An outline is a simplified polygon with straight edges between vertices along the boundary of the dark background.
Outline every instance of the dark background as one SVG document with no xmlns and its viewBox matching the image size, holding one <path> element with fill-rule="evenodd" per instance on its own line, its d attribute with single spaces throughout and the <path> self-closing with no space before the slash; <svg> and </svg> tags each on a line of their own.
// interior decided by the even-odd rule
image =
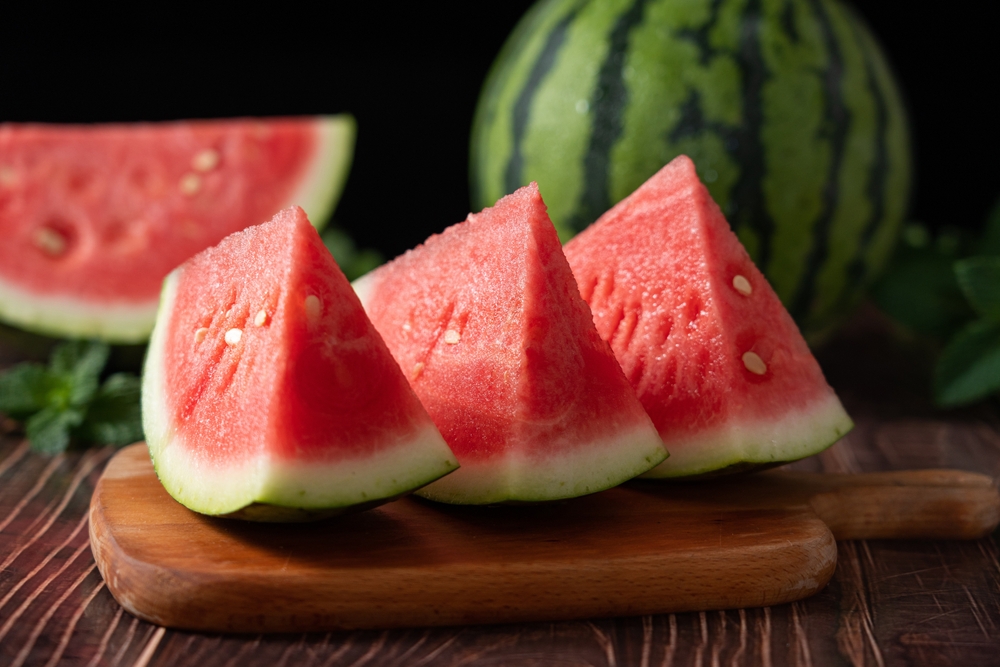
<svg viewBox="0 0 1000 667">
<path fill-rule="evenodd" d="M 86 122 L 351 112 L 360 123 L 353 171 L 334 219 L 363 245 L 375 247 L 391 257 L 465 216 L 468 211 L 467 146 L 471 119 L 482 80 L 507 34 L 531 3 L 527 0 L 468 3 L 459 11 L 447 6 L 398 8 L 381 4 L 328 3 L 321 12 L 298 11 L 278 5 L 255 11 L 244 3 L 240 15 L 223 19 L 199 9 L 155 8 L 98 13 L 89 6 L 75 14 L 43 6 L 6 8 L 0 27 L 0 121 Z M 880 38 L 897 73 L 909 103 L 917 161 L 911 216 L 936 228 L 949 224 L 975 229 L 1000 193 L 1000 133 L 995 95 L 1000 76 L 995 24 L 987 3 L 956 3 L 925 12 L 914 11 L 911 3 L 855 3 Z"/>
</svg>

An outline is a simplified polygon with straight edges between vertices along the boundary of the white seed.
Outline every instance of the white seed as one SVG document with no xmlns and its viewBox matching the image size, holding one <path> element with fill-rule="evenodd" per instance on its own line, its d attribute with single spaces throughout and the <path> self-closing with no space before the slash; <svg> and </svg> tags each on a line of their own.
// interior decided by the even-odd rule
<svg viewBox="0 0 1000 667">
<path fill-rule="evenodd" d="M 34 234 L 34 241 L 36 246 L 46 254 L 54 257 L 61 255 L 67 250 L 68 242 L 65 236 L 60 232 L 50 227 L 39 227 Z"/>
<path fill-rule="evenodd" d="M 242 330 L 236 328 L 232 328 L 227 331 L 225 335 L 225 342 L 229 345 L 235 345 L 241 341 L 242 335 Z"/>
<path fill-rule="evenodd" d="M 405 322 L 402 326 L 402 330 L 405 332 L 410 332 L 412 328 L 411 323 L 409 322 Z"/>
<path fill-rule="evenodd" d="M 200 190 L 202 185 L 202 180 L 200 176 L 194 173 L 187 173 L 180 179 L 179 186 L 181 193 L 188 196 L 192 196 Z"/>
<path fill-rule="evenodd" d="M 735 275 L 732 281 L 733 287 L 740 293 L 745 296 L 748 296 L 752 294 L 752 287 L 747 278 L 741 275 Z"/>
<path fill-rule="evenodd" d="M 321 314 L 322 306 L 320 299 L 314 295 L 308 295 L 304 301 L 304 305 L 306 316 L 309 321 L 316 321 Z"/>
<path fill-rule="evenodd" d="M 764 361 L 756 353 L 749 351 L 742 355 L 742 360 L 746 368 L 751 372 L 758 375 L 764 375 L 767 371 L 767 367 Z"/>
<path fill-rule="evenodd" d="M 192 159 L 191 166 L 195 171 L 206 172 L 213 170 L 218 164 L 220 160 L 219 153 L 213 149 L 209 148 L 197 153 Z"/>
<path fill-rule="evenodd" d="M 414 381 L 420 376 L 424 368 L 425 364 L 422 362 L 418 362 L 414 365 L 411 377 Z"/>
<path fill-rule="evenodd" d="M 459 343 L 461 339 L 461 336 L 459 331 L 452 329 L 450 329 L 445 332 L 444 337 L 444 342 L 447 344 L 454 345 Z"/>
<path fill-rule="evenodd" d="M 17 180 L 17 171 L 12 167 L 4 165 L 5 166 L 0 166 L 0 186 L 6 186 L 15 184 Z"/>
<path fill-rule="evenodd" d="M 268 315 L 265 309 L 261 309 L 256 315 L 253 322 L 255 326 L 259 327 L 264 325 L 267 321 Z"/>
<path fill-rule="evenodd" d="M 195 331 L 194 337 L 195 339 L 195 343 L 200 343 L 204 340 L 208 333 L 209 329 L 205 327 L 201 327 Z"/>
</svg>

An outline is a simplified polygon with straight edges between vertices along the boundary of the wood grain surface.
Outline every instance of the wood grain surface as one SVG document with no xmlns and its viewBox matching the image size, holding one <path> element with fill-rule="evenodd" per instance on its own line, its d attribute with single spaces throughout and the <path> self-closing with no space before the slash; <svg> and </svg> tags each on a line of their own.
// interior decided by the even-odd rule
<svg viewBox="0 0 1000 667">
<path fill-rule="evenodd" d="M 583 665 L 649 667 L 691 665 L 841 666 L 846 665 L 994 665 L 1000 650 L 1000 534 L 973 541 L 861 540 L 838 542 L 838 564 L 829 585 L 812 598 L 789 604 L 715 612 L 641 615 L 571 621 L 321 633 L 231 635 L 170 630 L 142 621 L 122 609 L 108 591 L 89 550 L 87 515 L 91 495 L 113 451 L 105 449 L 73 452 L 50 460 L 29 452 L 16 425 L 6 421 L 0 429 L 0 665 L 185 667 L 206 665 L 260 667 L 505 665 L 530 667 Z M 828 451 L 791 466 L 796 471 L 840 473 L 876 472 L 912 468 L 953 468 L 1000 477 L 1000 409 L 994 401 L 958 411 L 938 412 L 925 400 L 926 374 L 919 352 L 907 353 L 869 325 L 852 327 L 818 355 L 826 373 L 858 425 L 854 431 Z M 23 358 L 0 349 L 0 365 Z"/>
<path fill-rule="evenodd" d="M 117 454 L 107 466 L 90 503 L 90 537 L 97 564 L 115 598 L 132 614 L 166 627 L 228 632 L 291 632 L 541 621 L 767 606 L 799 600 L 819 592 L 833 574 L 837 551 L 834 536 L 812 508 L 818 506 L 844 539 L 861 537 L 979 538 L 994 530 L 1000 517 L 1000 498 L 989 477 L 956 471 L 927 471 L 848 475 L 778 472 L 706 483 L 629 485 L 564 502 L 512 507 L 455 507 L 407 498 L 370 511 L 310 524 L 272 525 L 211 518 L 188 511 L 172 499 L 157 480 L 144 445 L 138 443 Z"/>
</svg>

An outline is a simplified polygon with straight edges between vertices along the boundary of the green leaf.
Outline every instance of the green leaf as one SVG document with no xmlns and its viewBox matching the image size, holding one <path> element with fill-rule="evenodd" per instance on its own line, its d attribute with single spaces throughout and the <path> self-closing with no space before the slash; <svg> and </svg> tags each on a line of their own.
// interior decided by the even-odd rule
<svg viewBox="0 0 1000 667">
<path fill-rule="evenodd" d="M 872 295 L 876 303 L 883 312 L 913 332 L 946 341 L 975 315 L 961 292 L 954 270 L 954 258 L 943 253 L 934 248 L 912 248 L 903 245 L 884 276 L 873 288 Z"/>
<path fill-rule="evenodd" d="M 1000 319 L 1000 256 L 995 257 L 975 257 L 955 262 L 955 270 L 958 282 L 967 298 L 974 308 L 982 315 L 992 319 Z"/>
<path fill-rule="evenodd" d="M 1000 321 L 980 320 L 969 325 L 950 341 L 939 359 L 935 374 L 935 392 L 938 403 L 943 406 L 957 406 L 978 400 L 1000 389 Z"/>
<path fill-rule="evenodd" d="M 1000 200 L 995 205 L 987 219 L 982 237 L 977 247 L 978 254 L 989 255 L 1000 255 Z"/>
<path fill-rule="evenodd" d="M 83 422 L 83 411 L 72 408 L 63 410 L 50 406 L 32 415 L 26 422 L 26 435 L 32 450 L 41 454 L 52 455 L 58 454 L 66 450 L 70 441 L 70 430 Z"/>
<path fill-rule="evenodd" d="M 54 384 L 52 376 L 43 365 L 32 363 L 22 363 L 0 374 L 0 410 L 16 419 L 23 419 L 47 406 L 47 397 L 52 390 Z"/>
<path fill-rule="evenodd" d="M 129 444 L 143 439 L 141 412 L 141 381 L 131 374 L 119 373 L 110 376 L 98 390 L 87 412 L 85 421 L 76 433 L 77 437 L 87 441 L 118 446 Z"/>
<path fill-rule="evenodd" d="M 53 352 L 50 368 L 52 372 L 66 378 L 68 394 L 66 399 L 70 405 L 79 406 L 85 405 L 93 396 L 99 386 L 99 377 L 109 355 L 109 346 L 103 342 L 78 340 L 61 344 Z"/>
</svg>

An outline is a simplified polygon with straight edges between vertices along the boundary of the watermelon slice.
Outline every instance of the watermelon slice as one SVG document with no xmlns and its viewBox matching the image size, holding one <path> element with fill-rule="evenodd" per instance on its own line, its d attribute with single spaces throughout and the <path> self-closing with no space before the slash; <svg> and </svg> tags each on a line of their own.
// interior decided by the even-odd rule
<svg viewBox="0 0 1000 667">
<path fill-rule="evenodd" d="M 596 334 L 589 310 L 580 295 L 535 183 L 502 200 L 355 282 L 368 313 L 463 468 L 420 491 L 419 495 L 444 502 L 477 504 L 513 501 L 538 501 L 577 496 L 614 486 L 653 467 L 666 456 L 660 439 L 624 377 L 607 344 Z"/>
<path fill-rule="evenodd" d="M 235 231 L 257 224 L 292 204 L 302 205 L 315 222 L 325 221 L 339 195 L 353 152 L 354 120 L 346 116 L 262 120 L 258 119 L 91 126 L 0 125 L 0 319 L 25 329 L 57 336 L 96 337 L 119 343 L 144 341 L 152 330 L 162 278 L 183 261 Z"/>
<path fill-rule="evenodd" d="M 232 235 L 174 270 L 165 280 L 159 314 L 150 344 L 143 380 L 143 417 L 146 437 L 156 471 L 168 492 L 185 506 L 202 513 L 261 520 L 309 519 L 384 502 L 440 477 L 458 464 L 365 314 L 355 294 L 300 207 L 282 211 L 269 222 Z"/>
<path fill-rule="evenodd" d="M 729 226 L 686 156 L 679 156 L 565 246 L 565 252 L 602 337 L 609 342 L 624 371 L 672 455 L 647 477 L 680 477 L 772 466 L 814 454 L 841 438 L 853 425 L 794 323 Z"/>
</svg>

